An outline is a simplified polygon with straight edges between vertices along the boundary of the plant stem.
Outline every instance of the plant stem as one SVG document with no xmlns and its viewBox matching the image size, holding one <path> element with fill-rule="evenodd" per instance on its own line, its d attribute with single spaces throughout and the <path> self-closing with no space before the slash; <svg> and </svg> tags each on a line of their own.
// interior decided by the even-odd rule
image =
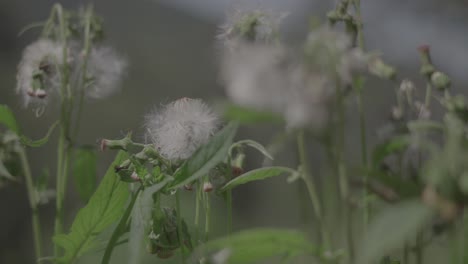
<svg viewBox="0 0 468 264">
<path fill-rule="evenodd" d="M 300 163 L 301 168 L 302 172 L 301 177 L 306 185 L 313 208 L 315 214 L 317 219 L 317 226 L 320 231 L 319 236 L 319 240 L 323 245 L 326 249 L 328 247 L 330 242 L 329 237 L 324 227 L 323 222 L 323 217 L 319 199 L 316 187 L 312 180 L 310 172 L 307 161 L 307 157 L 305 147 L 304 131 L 300 131 L 297 136 L 297 145 Z"/>
<path fill-rule="evenodd" d="M 232 232 L 232 190 L 230 189 L 228 190 L 227 190 L 225 194 L 227 211 L 227 229 L 229 236 Z M 228 177 L 229 181 L 233 179 L 232 170 L 231 159 L 229 154 L 227 162 L 226 174 Z"/>
<path fill-rule="evenodd" d="M 101 264 L 108 264 L 111 258 L 112 252 L 118 240 L 125 230 L 127 226 L 127 223 L 137 198 L 139 194 L 142 190 L 142 186 L 140 186 L 140 187 L 133 195 L 125 211 L 118 224 L 114 230 L 108 243 L 106 247 L 105 252 L 102 259 Z"/>
<path fill-rule="evenodd" d="M 61 43 L 63 46 L 62 53 L 63 51 L 63 60 L 61 70 L 61 94 L 60 132 L 58 144 L 57 157 L 56 193 L 56 209 L 54 233 L 56 235 L 63 233 L 63 225 L 64 211 L 63 209 L 66 187 L 67 168 L 69 149 L 66 142 L 69 128 L 70 99 L 70 95 L 68 87 L 69 77 L 69 71 L 67 67 L 68 53 L 65 20 L 62 7 L 59 3 L 54 6 L 56 15 L 59 21 Z M 54 247 L 54 253 L 56 257 L 59 257 L 60 249 L 56 244 Z"/>
<path fill-rule="evenodd" d="M 186 264 L 186 259 L 184 245 L 184 241 L 182 235 L 182 229 L 183 231 L 182 224 L 182 214 L 180 203 L 180 194 L 178 191 L 176 194 L 176 200 L 177 220 L 177 231 L 180 249 L 181 253 L 182 263 Z"/>
<path fill-rule="evenodd" d="M 64 195 L 61 188 L 63 179 L 62 176 L 62 168 L 65 149 L 64 148 L 65 143 L 64 128 L 62 122 L 60 125 L 60 132 L 58 144 L 57 155 L 57 162 L 56 185 L 56 210 L 54 230 L 54 234 L 57 235 L 61 234 L 63 229 L 63 204 L 64 200 L 63 197 Z M 54 249 L 54 253 L 57 258 L 60 251 L 60 247 L 55 243 Z"/>
<path fill-rule="evenodd" d="M 211 212 L 210 199 L 209 195 L 207 192 L 203 192 L 204 199 L 205 205 L 205 233 L 204 238 L 205 242 L 208 241 L 210 229 Z"/>
<path fill-rule="evenodd" d="M 195 238 L 195 242 L 197 246 L 199 244 L 200 232 L 200 210 L 201 196 L 200 194 L 202 186 L 201 187 L 200 181 L 197 181 L 196 186 L 196 191 L 195 189 L 196 195 L 196 201 L 195 214 L 195 218 L 194 223 L 196 231 Z"/>
<path fill-rule="evenodd" d="M 361 147 L 361 154 L 362 164 L 366 171 L 363 175 L 363 180 L 364 186 L 367 186 L 368 178 L 367 170 L 368 166 L 368 162 L 366 130 L 365 112 L 364 108 L 363 95 L 363 87 L 356 87 L 358 93 L 357 97 L 357 101 L 359 116 L 360 131 Z M 361 7 L 360 0 L 354 0 L 354 5 L 358 22 L 357 32 L 358 38 L 358 47 L 362 50 L 364 50 L 364 42 L 363 27 L 361 11 Z M 367 198 L 367 188 L 363 188 L 363 197 L 362 197 L 364 204 L 364 231 L 366 231 L 369 221 L 370 210 Z"/>
<path fill-rule="evenodd" d="M 29 202 L 32 214 L 32 225 L 34 241 L 34 246 L 36 259 L 41 258 L 42 254 L 41 234 L 39 213 L 38 206 L 36 191 L 34 187 L 33 181 L 28 159 L 24 148 L 20 148 L 19 153 L 20 158 L 26 183 L 26 187 L 27 189 Z"/>
<path fill-rule="evenodd" d="M 345 117 L 344 100 L 342 91 L 339 85 L 337 87 L 337 96 L 338 118 L 338 124 L 336 130 L 338 134 L 336 140 L 336 147 L 337 149 L 336 154 L 337 164 L 336 162 L 339 181 L 341 198 L 344 206 L 344 217 L 343 221 L 345 222 L 346 227 L 346 237 L 349 259 L 349 263 L 353 264 L 354 260 L 353 233 L 352 226 L 352 219 L 350 215 L 350 205 L 348 201 L 349 197 L 349 180 L 347 175 L 346 168 L 344 161 L 345 149 Z"/>
</svg>

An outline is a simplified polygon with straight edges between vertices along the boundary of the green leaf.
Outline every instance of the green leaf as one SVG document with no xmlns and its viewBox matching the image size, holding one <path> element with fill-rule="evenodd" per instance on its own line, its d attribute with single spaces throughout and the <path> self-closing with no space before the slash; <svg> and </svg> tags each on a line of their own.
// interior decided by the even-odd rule
<svg viewBox="0 0 468 264">
<path fill-rule="evenodd" d="M 231 145 L 237 129 L 238 125 L 236 122 L 231 122 L 215 135 L 211 139 L 208 143 L 201 147 L 186 161 L 182 165 L 173 175 L 174 179 L 171 185 L 171 189 L 175 189 L 191 182 L 205 175 L 213 168 L 225 159 L 228 153 L 229 148 Z"/>
<path fill-rule="evenodd" d="M 266 167 L 262 168 L 256 169 L 245 173 L 233 179 L 227 183 L 222 187 L 221 191 L 225 191 L 233 188 L 239 185 L 247 183 L 252 181 L 256 181 L 266 179 L 272 177 L 281 175 L 286 173 L 290 174 L 294 174 L 296 171 L 292 169 L 285 167 Z"/>
<path fill-rule="evenodd" d="M 93 147 L 83 147 L 76 150 L 74 154 L 74 158 L 73 169 L 72 171 L 75 183 L 75 186 L 80 197 L 84 202 L 88 201 L 95 190 L 96 186 L 96 182 L 97 156 L 95 151 Z"/>
<path fill-rule="evenodd" d="M 404 150 L 408 147 L 411 142 L 410 141 L 410 137 L 406 135 L 402 136 L 400 136 L 392 138 L 389 140 L 381 144 L 377 145 L 374 149 L 372 156 L 372 163 L 374 167 L 378 167 L 385 158 L 390 155 Z"/>
<path fill-rule="evenodd" d="M 70 233 L 57 235 L 53 239 L 54 243 L 65 249 L 65 255 L 57 260 L 61 263 L 71 263 L 90 249 L 97 245 L 96 236 L 113 223 L 122 215 L 125 209 L 125 205 L 129 194 L 127 184 L 121 181 L 114 171 L 114 167 L 118 165 L 127 158 L 127 154 L 121 150 L 114 161 L 108 169 L 102 181 L 86 206 L 80 210 L 76 216 L 72 225 Z"/>
<path fill-rule="evenodd" d="M 6 126 L 9 129 L 17 134 L 19 134 L 19 127 L 13 113 L 9 107 L 5 105 L 0 105 L 0 124 L 2 124 Z"/>
<path fill-rule="evenodd" d="M 229 150 L 229 154 L 232 155 L 232 153 L 233 149 L 245 145 L 249 146 L 257 150 L 263 154 L 266 157 L 272 160 L 274 159 L 272 156 L 266 149 L 263 145 L 253 140 L 243 140 L 233 143 Z"/>
<path fill-rule="evenodd" d="M 372 263 L 376 263 L 379 258 L 387 254 L 391 251 L 403 246 L 406 241 L 414 237 L 430 219 L 433 211 L 418 200 L 411 200 L 394 206 L 388 207 L 375 217 L 369 228 L 367 237 L 365 238 L 359 260 L 355 263 L 369 264 Z"/>
<path fill-rule="evenodd" d="M 223 250 L 226 259 L 224 263 L 228 263 L 233 264 L 240 263 L 244 264 L 249 263 L 256 263 L 267 258 L 278 256 L 286 256 L 290 257 L 302 255 L 310 255 L 319 256 L 317 248 L 308 241 L 305 235 L 301 232 L 290 230 L 259 228 L 239 232 L 226 237 L 213 240 L 197 248 L 191 256 L 194 260 L 200 257 L 210 255 Z"/>
<path fill-rule="evenodd" d="M 228 105 L 225 110 L 224 114 L 224 118 L 228 120 L 237 121 L 242 124 L 249 124 L 268 123 L 272 123 L 281 124 L 285 122 L 282 117 L 276 114 L 270 112 L 264 111 L 260 111 L 256 110 L 235 105 Z"/>
<path fill-rule="evenodd" d="M 21 135 L 21 136 L 20 140 L 22 144 L 32 147 L 39 147 L 43 145 L 48 142 L 50 136 L 56 127 L 59 123 L 59 120 L 52 124 L 52 125 L 48 130 L 46 134 L 43 138 L 37 140 L 33 140 L 26 137 L 27 136 Z"/>
</svg>

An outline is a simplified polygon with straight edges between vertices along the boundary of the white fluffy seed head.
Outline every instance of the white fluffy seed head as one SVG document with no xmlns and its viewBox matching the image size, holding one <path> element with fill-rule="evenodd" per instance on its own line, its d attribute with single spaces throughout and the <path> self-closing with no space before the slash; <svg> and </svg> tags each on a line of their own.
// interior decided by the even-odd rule
<svg viewBox="0 0 468 264">
<path fill-rule="evenodd" d="M 90 52 L 87 67 L 87 76 L 90 80 L 89 84 L 86 88 L 85 94 L 91 98 L 98 99 L 107 97 L 113 94 L 119 90 L 122 79 L 127 66 L 126 60 L 121 57 L 110 47 L 103 46 L 103 47 L 92 48 Z"/>
<path fill-rule="evenodd" d="M 219 120 L 217 115 L 203 101 L 199 99 L 182 98 L 173 102 L 154 111 L 147 116 L 145 125 L 147 132 L 146 136 L 153 142 L 155 146 L 165 158 L 175 162 L 189 158 L 199 147 L 207 143 L 210 137 L 217 131 Z"/>
<path fill-rule="evenodd" d="M 41 39 L 27 46 L 23 53 L 22 58 L 18 66 L 17 81 L 16 91 L 22 98 L 24 105 L 27 106 L 31 104 L 35 106 L 44 106 L 50 99 L 52 97 L 58 94 L 60 83 L 60 66 L 63 62 L 63 45 L 48 39 Z"/>
<path fill-rule="evenodd" d="M 274 14 L 271 12 L 266 12 L 257 10 L 253 11 L 245 12 L 238 10 L 236 10 L 229 15 L 227 20 L 220 28 L 220 32 L 217 37 L 223 46 L 233 50 L 240 40 L 261 43 L 272 43 L 278 38 L 279 26 L 280 23 L 287 14 Z"/>
<path fill-rule="evenodd" d="M 274 46 L 261 44 L 243 42 L 235 51 L 226 52 L 223 62 L 222 75 L 228 97 L 236 104 L 253 109 L 269 111 L 283 115 L 291 128 L 297 127 L 312 126 L 316 128 L 322 127 L 327 115 L 327 105 L 329 97 L 333 93 L 329 86 L 328 78 L 324 75 L 310 72 L 305 66 L 295 60 L 287 49 L 278 45 Z"/>
</svg>

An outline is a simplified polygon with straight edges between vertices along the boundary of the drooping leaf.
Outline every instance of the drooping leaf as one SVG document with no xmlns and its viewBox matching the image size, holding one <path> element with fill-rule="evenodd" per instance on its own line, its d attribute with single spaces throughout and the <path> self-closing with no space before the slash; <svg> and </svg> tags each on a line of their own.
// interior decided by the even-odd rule
<svg viewBox="0 0 468 264">
<path fill-rule="evenodd" d="M 256 169 L 245 173 L 233 179 L 227 183 L 222 187 L 221 191 L 225 191 L 233 188 L 239 185 L 247 183 L 253 181 L 263 180 L 268 178 L 285 174 L 293 174 L 297 171 L 286 167 L 265 167 L 263 168 Z"/>
<path fill-rule="evenodd" d="M 21 143 L 30 147 L 39 147 L 43 145 L 49 141 L 50 136 L 59 123 L 59 121 L 56 121 L 55 123 L 51 125 L 46 134 L 43 138 L 37 140 L 33 140 L 23 135 L 22 134 L 20 140 L 21 142 Z"/>
<path fill-rule="evenodd" d="M 234 264 L 239 263 L 245 264 L 254 263 L 271 257 L 280 256 L 287 256 L 292 257 L 302 255 L 308 255 L 319 256 L 320 254 L 316 247 L 307 240 L 306 236 L 302 233 L 297 231 L 290 230 L 259 228 L 239 232 L 226 237 L 213 240 L 197 248 L 192 255 L 193 261 L 205 255 L 210 260 L 217 254 L 219 259 L 223 253 L 224 263 Z"/>
<path fill-rule="evenodd" d="M 231 145 L 234 137 L 237 130 L 238 124 L 233 122 L 226 126 L 210 139 L 208 143 L 202 146 L 186 161 L 182 165 L 173 175 L 174 180 L 171 184 L 171 189 L 175 189 L 191 182 L 207 174 L 214 167 L 225 159 L 228 153 L 229 148 Z"/>
<path fill-rule="evenodd" d="M 280 124 L 284 122 L 283 118 L 276 114 L 269 112 L 264 111 L 260 111 L 239 106 L 235 105 L 228 105 L 225 110 L 224 117 L 228 120 L 237 121 L 242 124 L 248 124 L 269 123 L 273 123 Z"/>
<path fill-rule="evenodd" d="M 60 263 L 72 263 L 78 258 L 96 245 L 96 236 L 113 223 L 120 217 L 125 209 L 125 205 L 129 194 L 127 186 L 123 181 L 122 183 L 113 168 L 127 158 L 127 153 L 120 151 L 116 158 L 107 171 L 96 191 L 92 196 L 86 206 L 80 210 L 76 216 L 72 225 L 70 233 L 57 235 L 53 239 L 54 243 L 61 247 L 65 250 L 65 254 L 57 260 Z"/>
<path fill-rule="evenodd" d="M 385 158 L 390 155 L 404 150 L 409 146 L 410 142 L 410 137 L 406 135 L 402 136 L 400 136 L 392 138 L 389 140 L 381 144 L 377 145 L 374 149 L 372 156 L 372 163 L 374 167 L 378 167 Z"/>
<path fill-rule="evenodd" d="M 5 105 L 0 105 L 0 124 L 2 124 L 12 131 L 16 133 L 17 134 L 19 134 L 19 127 L 13 113 L 9 107 Z"/>
<path fill-rule="evenodd" d="M 96 182 L 97 156 L 94 148 L 90 147 L 83 147 L 76 150 L 74 154 L 74 158 L 73 169 L 72 171 L 76 189 L 82 201 L 87 202 L 90 198 L 94 191 L 96 187 Z"/>
<path fill-rule="evenodd" d="M 388 207 L 375 217 L 369 228 L 368 233 L 363 243 L 359 260 L 355 263 L 369 264 L 378 262 L 379 258 L 400 247 L 408 240 L 414 237 L 430 219 L 432 214 L 432 210 L 418 200 L 412 200 L 393 206 Z"/>
<path fill-rule="evenodd" d="M 242 141 L 235 142 L 230 148 L 229 153 L 232 154 L 233 149 L 237 147 L 241 147 L 242 145 L 246 145 L 251 147 L 257 150 L 263 154 L 266 157 L 272 160 L 274 159 L 272 156 L 263 145 L 253 140 L 240 140 Z"/>
</svg>

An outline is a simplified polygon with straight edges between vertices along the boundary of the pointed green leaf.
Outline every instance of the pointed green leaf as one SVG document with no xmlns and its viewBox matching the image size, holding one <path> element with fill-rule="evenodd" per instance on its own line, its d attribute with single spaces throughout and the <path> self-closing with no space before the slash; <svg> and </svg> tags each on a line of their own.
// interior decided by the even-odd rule
<svg viewBox="0 0 468 264">
<path fill-rule="evenodd" d="M 93 147 L 84 147 L 76 150 L 74 154 L 74 158 L 73 169 L 72 171 L 76 189 L 82 201 L 87 202 L 95 190 L 96 186 L 97 155 Z"/>
<path fill-rule="evenodd" d="M 17 134 L 19 134 L 19 127 L 16 121 L 15 117 L 13 113 L 9 107 L 5 105 L 0 105 L 0 124 L 2 124 L 6 126 L 9 129 Z"/>
<path fill-rule="evenodd" d="M 225 191 L 233 188 L 239 185 L 247 183 L 253 181 L 257 181 L 284 174 L 293 174 L 297 171 L 286 167 L 264 167 L 266 168 L 261 168 L 250 171 L 243 174 L 233 179 L 227 183 L 222 187 L 221 191 Z"/>
<path fill-rule="evenodd" d="M 46 134 L 43 138 L 37 140 L 33 140 L 23 135 L 22 134 L 20 140 L 21 142 L 21 143 L 30 147 L 39 147 L 43 145 L 49 141 L 50 136 L 59 123 L 59 121 L 57 121 L 51 125 Z"/>
<path fill-rule="evenodd" d="M 238 123 L 230 123 L 210 139 L 208 143 L 201 147 L 186 161 L 182 165 L 174 174 L 174 180 L 171 184 L 171 189 L 175 189 L 191 182 L 205 175 L 213 168 L 225 159 L 227 155 L 238 127 Z"/>
<path fill-rule="evenodd" d="M 375 217 L 369 228 L 367 237 L 365 238 L 359 260 L 355 263 L 369 264 L 378 262 L 379 258 L 400 247 L 408 240 L 414 237 L 430 219 L 432 214 L 432 210 L 418 200 L 412 200 L 397 205 L 388 207 Z"/>
<path fill-rule="evenodd" d="M 197 248 L 191 256 L 194 260 L 200 257 L 204 256 L 210 259 L 217 253 L 222 250 L 224 253 L 224 263 L 234 264 L 239 263 L 245 264 L 252 263 L 257 263 L 268 258 L 278 256 L 288 256 L 311 255 L 318 256 L 320 255 L 316 247 L 310 243 L 302 232 L 291 230 L 273 229 L 261 228 L 242 231 L 223 238 L 216 239 L 208 242 Z"/>
<path fill-rule="evenodd" d="M 119 164 L 129 156 L 125 152 L 121 151 L 116 158 L 107 171 L 96 191 L 92 196 L 87 205 L 79 211 L 75 218 L 71 228 L 71 232 L 67 234 L 61 234 L 53 237 L 53 242 L 65 250 L 65 255 L 58 259 L 59 263 L 71 263 L 90 249 L 97 245 L 96 236 L 113 223 L 118 220 L 125 210 L 125 206 L 129 193 L 127 186 L 128 185 L 120 181 L 113 168 Z"/>
<path fill-rule="evenodd" d="M 229 120 L 237 121 L 242 124 L 248 124 L 269 123 L 273 123 L 280 124 L 285 122 L 282 117 L 276 114 L 269 112 L 264 111 L 260 111 L 239 106 L 235 105 L 228 105 L 225 110 L 224 117 Z"/>
<path fill-rule="evenodd" d="M 232 152 L 234 148 L 239 147 L 243 145 L 246 145 L 251 147 L 257 150 L 263 154 L 266 157 L 272 160 L 274 159 L 272 156 L 266 149 L 263 145 L 253 140 L 243 140 L 236 142 L 230 147 L 229 154 L 232 155 Z"/>
</svg>

